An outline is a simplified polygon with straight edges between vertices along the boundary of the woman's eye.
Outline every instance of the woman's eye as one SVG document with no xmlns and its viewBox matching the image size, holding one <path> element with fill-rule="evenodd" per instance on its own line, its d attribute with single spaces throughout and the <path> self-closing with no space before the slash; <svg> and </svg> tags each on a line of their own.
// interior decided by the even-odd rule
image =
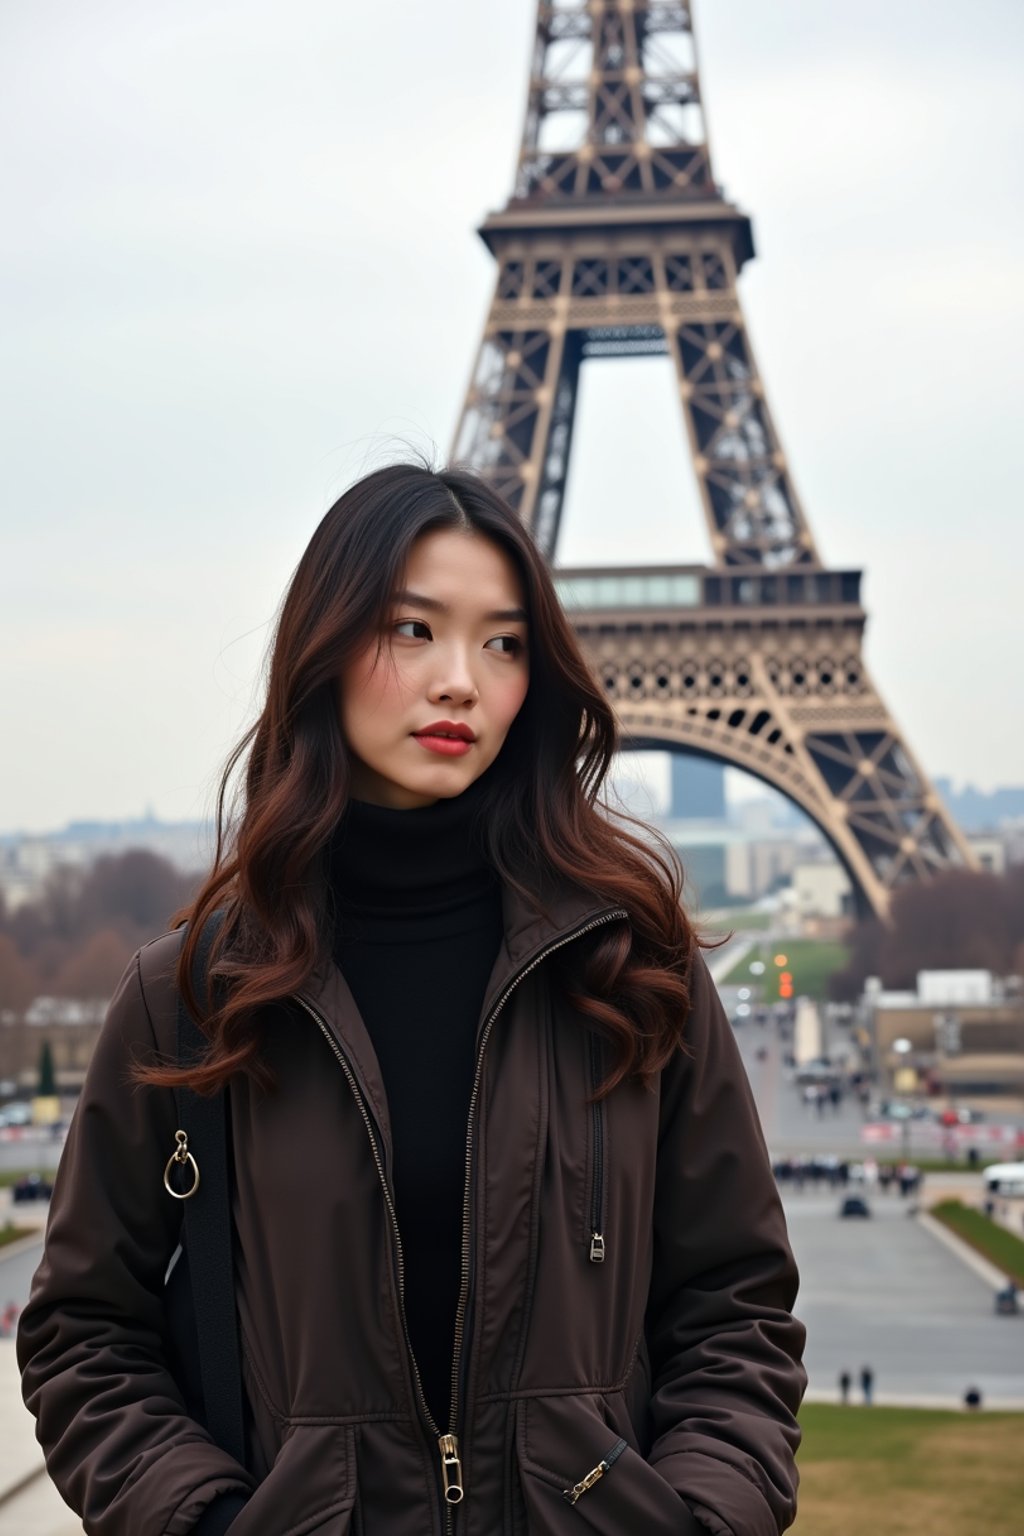
<svg viewBox="0 0 1024 1536">
<path fill-rule="evenodd" d="M 410 620 L 396 621 L 392 627 L 394 631 L 406 638 L 419 639 L 433 639 L 429 625 L 424 620 Z M 518 655 L 525 649 L 524 642 L 514 635 L 500 635 L 487 642 L 487 646 L 496 647 L 505 655 Z"/>
</svg>

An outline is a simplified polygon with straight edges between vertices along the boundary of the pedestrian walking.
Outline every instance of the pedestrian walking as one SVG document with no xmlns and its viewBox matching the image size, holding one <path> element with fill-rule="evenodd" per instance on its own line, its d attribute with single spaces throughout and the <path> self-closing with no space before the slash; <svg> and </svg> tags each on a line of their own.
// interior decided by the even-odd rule
<svg viewBox="0 0 1024 1536">
<path fill-rule="evenodd" d="M 361 479 L 326 514 L 296 569 L 275 630 L 264 708 L 224 772 L 216 863 L 171 931 L 140 948 L 121 979 L 95 1050 L 57 1174 L 45 1249 L 17 1335 L 23 1388 L 54 1483 L 94 1536 L 157 1532 L 244 1536 L 433 1536 L 514 1530 L 526 1536 L 588 1528 L 663 1536 L 780 1532 L 794 1520 L 803 1327 L 791 1316 L 798 1276 L 742 1062 L 681 900 L 681 874 L 668 845 L 605 805 L 600 793 L 616 749 L 614 713 L 586 666 L 543 559 L 519 516 L 479 477 L 398 464 Z M 222 1403 L 205 1389 L 219 1360 L 189 1357 L 166 1300 L 186 1262 L 197 1276 L 208 1250 L 179 1242 L 220 1166 L 192 1111 L 227 1097 L 231 1213 L 215 1235 L 232 1243 L 225 1284 L 237 1317 L 241 1433 L 213 1434 Z M 182 1001 L 201 1023 L 205 1048 L 179 1062 L 176 1026 Z M 197 1326 L 219 1281 L 216 1265 L 194 1289 Z M 227 816 L 234 768 L 245 772 L 234 817 Z M 229 1359 L 235 1326 L 214 1341 Z"/>
<path fill-rule="evenodd" d="M 852 1383 L 851 1373 L 845 1369 L 840 1373 L 839 1380 L 841 1402 L 846 1405 L 849 1401 L 849 1395 Z"/>
<path fill-rule="evenodd" d="M 874 1375 L 872 1367 L 865 1365 L 860 1372 L 860 1382 L 865 1405 L 871 1405 L 873 1401 Z"/>
</svg>

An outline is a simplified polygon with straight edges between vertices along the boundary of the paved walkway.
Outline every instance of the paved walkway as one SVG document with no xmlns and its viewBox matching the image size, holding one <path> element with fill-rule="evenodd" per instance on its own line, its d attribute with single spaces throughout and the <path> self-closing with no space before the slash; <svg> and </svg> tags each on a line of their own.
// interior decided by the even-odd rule
<svg viewBox="0 0 1024 1536">
<path fill-rule="evenodd" d="M 66 1506 L 48 1478 L 41 1476 L 19 1494 L 0 1504 L 0 1536 L 83 1536 L 83 1526 L 74 1514 Z"/>
<path fill-rule="evenodd" d="M 958 1407 L 968 1386 L 979 1387 L 986 1407 L 1024 1409 L 1024 1315 L 1003 1318 L 994 1313 L 994 1292 L 1003 1277 L 930 1219 L 916 1220 L 898 1196 L 871 1195 L 871 1220 L 839 1219 L 840 1192 L 809 1192 L 784 1195 L 790 1234 L 803 1278 L 796 1311 L 808 1327 L 807 1367 L 814 1396 L 837 1401 L 839 1373 L 846 1369 L 857 1381 L 862 1365 L 872 1366 L 879 1400 Z"/>
<path fill-rule="evenodd" d="M 14 1340 L 0 1340 L 0 1536 L 81 1536 L 81 1524 L 67 1508 L 45 1475 L 42 1454 L 35 1438 L 33 1420 L 22 1404 Z"/>
<path fill-rule="evenodd" d="M 65 1505 L 45 1473 L 42 1452 L 36 1440 L 34 1421 L 22 1403 L 14 1339 L 0 1339 L 0 1536 L 82 1536 L 82 1523 Z M 31 1277 L 41 1255 L 41 1237 L 47 1214 L 46 1204 L 14 1205 L 8 1189 L 0 1189 L 0 1227 L 9 1219 L 19 1226 L 36 1228 L 40 1236 L 0 1249 L 0 1305 L 14 1299 L 20 1310 L 28 1294 Z"/>
<path fill-rule="evenodd" d="M 705 957 L 710 975 L 717 985 L 738 965 L 743 961 L 753 948 L 753 941 L 741 935 L 737 936 L 720 949 L 705 952 Z"/>
</svg>

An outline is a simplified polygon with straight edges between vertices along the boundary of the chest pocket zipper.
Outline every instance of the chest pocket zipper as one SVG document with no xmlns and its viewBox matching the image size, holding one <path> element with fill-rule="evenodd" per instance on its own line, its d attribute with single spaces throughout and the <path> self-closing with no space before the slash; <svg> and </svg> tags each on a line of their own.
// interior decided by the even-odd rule
<svg viewBox="0 0 1024 1536">
<path fill-rule="evenodd" d="M 607 1473 L 628 1446 L 626 1440 L 620 1438 L 599 1463 L 579 1482 L 570 1489 L 563 1489 L 563 1496 L 571 1505 L 575 1505 L 581 1496 Z"/>
<path fill-rule="evenodd" d="M 604 1194 L 606 1149 L 605 1100 L 598 1100 L 589 1105 L 591 1120 L 591 1193 L 589 1217 L 588 1257 L 591 1263 L 603 1263 L 606 1255 L 604 1229 Z M 596 1092 L 603 1078 L 603 1051 L 601 1038 L 593 1031 L 589 1036 L 590 1092 Z"/>
</svg>

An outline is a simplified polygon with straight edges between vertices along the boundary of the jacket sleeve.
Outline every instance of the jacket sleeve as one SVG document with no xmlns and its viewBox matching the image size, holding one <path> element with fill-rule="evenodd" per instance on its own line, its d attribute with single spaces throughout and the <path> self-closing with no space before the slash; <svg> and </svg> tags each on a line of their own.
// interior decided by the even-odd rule
<svg viewBox="0 0 1024 1536">
<path fill-rule="evenodd" d="M 178 1243 L 182 1208 L 163 1188 L 163 1169 L 174 1146 L 174 1100 L 171 1091 L 133 1084 L 128 1074 L 133 1061 L 152 1061 L 156 1045 L 137 953 L 119 983 L 96 1045 L 55 1178 L 43 1256 L 19 1321 L 17 1348 L 24 1400 L 35 1417 L 49 1475 L 67 1503 L 82 1517 L 88 1536 L 137 1536 L 140 1531 L 185 1536 L 209 1517 L 211 1530 L 226 1529 L 219 1516 L 231 1517 L 233 1496 L 245 1498 L 255 1486 L 250 1473 L 213 1443 L 203 1427 L 188 1415 L 164 1354 L 163 1286 L 168 1263 Z"/>
<path fill-rule="evenodd" d="M 781 1206 L 745 1070 L 729 1024 L 700 952 L 693 964 L 686 1046 L 663 1071 L 652 1275 L 646 1329 L 652 1376 L 653 1444 L 648 1458 L 715 1536 L 776 1536 L 794 1520 L 797 1477 L 794 1459 L 800 1436 L 795 1417 L 807 1381 L 801 1363 L 805 1329 L 792 1315 L 798 1280 Z"/>
</svg>

